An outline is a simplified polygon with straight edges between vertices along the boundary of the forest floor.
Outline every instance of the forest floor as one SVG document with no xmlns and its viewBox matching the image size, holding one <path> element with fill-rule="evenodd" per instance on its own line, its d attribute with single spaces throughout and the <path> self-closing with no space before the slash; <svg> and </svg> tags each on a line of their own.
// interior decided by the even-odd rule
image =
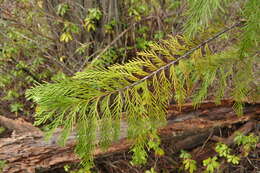
<svg viewBox="0 0 260 173">
<path fill-rule="evenodd" d="M 96 159 L 96 166 L 94 170 L 101 173 L 132 173 L 134 172 L 139 173 L 143 173 L 147 170 L 150 170 L 152 167 L 158 173 L 171 173 L 184 172 L 182 163 L 182 159 L 180 159 L 180 152 L 176 153 L 173 149 L 175 146 L 173 141 L 169 140 L 165 140 L 162 145 L 166 155 L 160 157 L 156 156 L 152 153 L 149 154 L 148 165 L 138 167 L 132 166 L 129 162 L 131 159 L 131 155 L 127 150 L 126 152 L 107 157 Z M 246 157 L 242 158 L 239 165 L 235 165 L 229 164 L 223 159 L 220 161 L 222 166 L 217 170 L 223 170 L 219 172 L 228 173 L 260 173 L 260 144 L 258 144 L 257 148 L 253 151 Z M 212 140 L 212 134 L 210 134 L 206 140 L 202 144 L 188 150 L 188 152 L 192 153 L 192 157 L 197 163 L 198 168 L 197 172 L 202 172 L 206 169 L 202 164 L 202 160 L 206 159 L 215 155 L 214 147 L 217 142 Z M 219 135 L 223 138 L 227 138 L 237 130 L 242 127 L 245 123 L 239 123 L 233 125 L 229 127 L 219 128 Z M 241 153 L 241 148 L 237 147 L 232 143 L 231 148 L 233 154 L 237 154 Z M 259 129 L 255 129 L 250 131 L 259 135 Z"/>
<path fill-rule="evenodd" d="M 228 163 L 226 159 L 218 156 L 218 161 L 220 164 L 219 170 L 227 173 L 231 172 L 244 173 L 259 173 L 260 169 L 260 143 L 258 142 L 255 148 L 250 151 L 246 157 L 243 147 L 239 146 L 234 143 L 234 138 L 238 132 L 246 135 L 253 134 L 260 137 L 260 109 L 259 104 L 247 104 L 244 116 L 239 117 L 233 112 L 231 103 L 224 102 L 219 107 L 210 102 L 201 105 L 201 109 L 193 110 L 190 105 L 185 106 L 181 111 L 177 110 L 175 105 L 170 106 L 168 113 L 168 125 L 159 131 L 162 141 L 161 147 L 164 151 L 164 155 L 160 156 L 154 154 L 154 152 L 149 152 L 148 163 L 142 166 L 132 166 L 131 159 L 132 154 L 129 148 L 131 144 L 124 140 L 112 146 L 107 152 L 97 151 L 93 172 L 98 173 L 154 173 L 153 168 L 156 173 L 167 173 L 184 172 L 183 159 L 180 158 L 180 151 L 183 150 L 187 151 L 197 163 L 197 172 L 203 172 L 205 168 L 202 160 L 219 155 L 215 151 L 216 142 L 220 142 L 226 144 L 230 147 L 231 153 L 240 157 L 241 159 L 238 165 Z M 0 117 L 0 126 L 7 126 L 7 130 L 0 135 L 0 158 L 4 158 L 10 165 L 6 172 L 22 172 L 26 170 L 33 170 L 39 165 L 47 167 L 43 169 L 35 169 L 36 172 L 55 173 L 72 172 L 79 169 L 78 164 L 78 158 L 73 155 L 74 142 L 68 142 L 69 147 L 63 148 L 55 144 L 49 143 L 44 144 L 41 139 L 38 128 L 31 126 L 31 122 L 25 121 L 22 119 L 6 119 Z"/>
<path fill-rule="evenodd" d="M 174 146 L 174 142 L 170 140 L 164 140 L 162 146 L 163 150 L 165 151 L 165 155 L 161 156 L 157 156 L 153 153 L 149 153 L 148 159 L 148 163 L 144 166 L 134 166 L 130 163 L 132 155 L 129 150 L 108 156 L 105 156 L 95 159 L 95 167 L 93 168 L 93 172 L 98 173 L 145 173 L 147 170 L 147 173 L 154 173 L 149 171 L 153 168 L 157 173 L 180 173 L 185 172 L 183 168 L 183 160 L 179 157 L 181 152 L 176 152 L 173 150 Z M 250 152 L 248 156 L 241 159 L 239 165 L 235 165 L 229 164 L 223 159 L 221 161 L 221 166 L 217 169 L 224 173 L 260 173 L 260 142 L 256 149 Z M 205 168 L 202 163 L 202 160 L 213 156 L 217 154 L 211 149 L 215 146 L 216 142 L 211 140 L 212 136 L 208 136 L 208 139 L 204 141 L 202 145 L 200 145 L 186 151 L 191 152 L 194 159 L 197 162 L 198 170 L 194 172 L 203 172 Z M 218 128 L 219 132 L 223 138 L 227 138 L 233 133 L 244 125 L 244 123 L 239 123 L 228 127 L 222 128 Z M 63 167 L 44 172 L 46 173 L 66 173 L 65 169 Z M 242 149 L 233 145 L 231 147 L 233 154 L 240 154 Z M 259 134 L 259 127 L 251 131 L 252 133 Z M 70 165 L 71 168 L 77 170 L 77 166 Z M 257 122 L 260 123 L 260 121 Z"/>
<path fill-rule="evenodd" d="M 100 173 L 183 173 L 188 171 L 184 171 L 183 161 L 180 157 L 180 151 L 176 152 L 175 147 L 176 141 L 169 139 L 164 139 L 162 145 L 162 147 L 166 154 L 162 156 L 156 156 L 154 153 L 150 152 L 148 158 L 148 163 L 143 166 L 135 166 L 131 165 L 131 157 L 132 155 L 129 150 L 122 151 L 108 156 L 103 156 L 95 159 L 95 167 L 92 172 Z M 203 160 L 217 155 L 214 149 L 217 140 L 219 143 L 219 138 L 223 142 L 227 141 L 237 131 L 242 128 L 246 128 L 246 122 L 240 122 L 227 127 L 218 128 L 215 132 L 211 131 L 211 133 L 202 141 L 200 145 L 192 142 L 190 144 L 195 146 L 185 151 L 187 151 L 192 154 L 192 158 L 196 161 L 198 168 L 196 172 L 200 173 L 204 171 L 205 167 L 202 163 Z M 260 173 L 260 143 L 258 143 L 256 148 L 250 152 L 248 156 L 244 157 L 241 157 L 240 163 L 236 165 L 228 163 L 222 158 L 219 159 L 221 166 L 216 170 L 225 173 Z M 232 154 L 238 155 L 242 155 L 241 153 L 242 147 L 237 147 L 234 143 L 230 143 L 230 147 L 232 151 Z M 260 135 L 259 128 L 260 130 L 260 119 L 259 116 L 256 125 L 249 132 Z M 50 173 L 65 173 L 64 168 L 60 168 L 47 172 Z M 155 170 L 157 172 L 152 172 L 151 168 Z"/>
</svg>

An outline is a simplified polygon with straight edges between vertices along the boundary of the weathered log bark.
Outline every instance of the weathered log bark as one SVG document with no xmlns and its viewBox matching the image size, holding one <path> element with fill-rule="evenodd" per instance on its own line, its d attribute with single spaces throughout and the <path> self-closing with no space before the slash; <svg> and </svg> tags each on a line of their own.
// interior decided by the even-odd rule
<svg viewBox="0 0 260 173">
<path fill-rule="evenodd" d="M 6 160 L 7 164 L 3 171 L 8 173 L 17 172 L 34 172 L 38 169 L 50 168 L 63 165 L 69 163 L 75 163 L 81 161 L 73 152 L 75 144 L 75 133 L 71 134 L 65 147 L 62 147 L 57 144 L 57 139 L 59 135 L 59 131 L 57 131 L 49 141 L 44 140 L 44 134 L 36 128 L 26 122 L 19 120 L 11 120 L 0 116 L 0 124 L 15 131 L 10 138 L 4 138 L 0 139 L 0 160 Z M 245 122 L 255 118 L 260 112 L 259 104 L 253 105 L 248 105 L 245 109 L 245 115 L 240 117 L 235 114 L 231 107 L 231 102 L 224 102 L 219 106 L 214 105 L 212 102 L 201 104 L 201 109 L 193 110 L 191 105 L 185 105 L 181 111 L 178 111 L 174 105 L 169 106 L 168 115 L 168 125 L 160 129 L 159 132 L 162 139 L 170 139 L 175 142 L 175 151 L 192 148 L 201 144 L 204 142 L 215 127 L 219 127 L 228 126 L 240 122 Z M 132 142 L 126 139 L 127 130 L 127 123 L 121 123 L 121 132 L 120 141 L 116 142 L 105 151 L 98 149 L 95 150 L 95 156 L 99 157 L 130 149 Z"/>
</svg>

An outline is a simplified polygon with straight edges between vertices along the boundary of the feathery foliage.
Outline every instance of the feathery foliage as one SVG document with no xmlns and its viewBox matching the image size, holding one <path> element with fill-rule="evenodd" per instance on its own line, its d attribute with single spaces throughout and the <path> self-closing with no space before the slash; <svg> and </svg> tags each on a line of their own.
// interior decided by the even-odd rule
<svg viewBox="0 0 260 173">
<path fill-rule="evenodd" d="M 239 47 L 239 51 L 241 60 L 237 62 L 236 66 L 237 70 L 235 74 L 234 75 L 234 85 L 233 96 L 236 101 L 237 101 L 234 105 L 235 110 L 237 110 L 237 113 L 241 115 L 243 111 L 243 102 L 246 97 L 247 93 L 251 92 L 250 91 L 250 83 L 254 80 L 253 73 L 253 65 L 255 60 L 254 59 L 258 56 L 259 58 L 259 53 L 255 52 L 258 50 L 260 39 L 260 5 L 259 1 L 255 0 L 250 0 L 245 3 L 245 6 L 242 12 L 246 22 L 245 23 L 244 27 L 242 28 L 244 32 L 243 32 L 241 41 Z"/>
<path fill-rule="evenodd" d="M 133 164 L 140 164 L 145 163 L 147 156 L 145 149 L 152 149 L 160 153 L 159 145 L 160 141 L 157 135 L 157 129 L 166 123 L 166 109 L 168 104 L 173 98 L 180 107 L 184 103 L 190 98 L 196 107 L 207 97 L 210 90 L 215 89 L 215 98 L 217 104 L 225 95 L 225 93 L 229 88 L 228 82 L 233 84 L 232 91 L 230 95 L 237 102 L 234 106 L 239 114 L 242 114 L 242 103 L 246 99 L 251 88 L 250 84 L 254 79 L 252 66 L 254 61 L 253 55 L 248 58 L 249 53 L 246 54 L 245 58 L 241 58 L 241 52 L 251 52 L 247 49 L 257 40 L 253 36 L 257 35 L 259 24 L 255 24 L 258 19 L 259 12 L 246 10 L 253 5 L 257 5 L 256 0 L 248 1 L 247 2 L 244 12 L 247 17 L 247 21 L 244 27 L 244 33 L 241 45 L 237 45 L 218 53 L 212 53 L 207 44 L 221 35 L 239 25 L 238 24 L 226 29 L 198 45 L 189 39 L 181 36 L 172 37 L 150 45 L 149 49 L 140 52 L 136 58 L 129 62 L 122 65 L 117 64 L 107 68 L 97 67 L 90 68 L 82 72 L 77 73 L 74 77 L 61 80 L 55 83 L 47 83 L 39 85 L 27 91 L 27 97 L 38 104 L 35 117 L 37 125 L 48 123 L 50 134 L 59 126 L 63 126 L 63 132 L 60 138 L 61 144 L 65 144 L 66 139 L 71 131 L 75 129 L 78 133 L 76 151 L 83 160 L 83 164 L 87 167 L 92 166 L 93 160 L 93 150 L 98 146 L 105 148 L 120 137 L 120 130 L 123 121 L 127 122 L 128 137 L 135 143 L 132 149 L 134 153 L 133 160 Z M 217 9 L 221 8 L 220 1 L 216 0 L 212 1 L 203 1 L 190 1 L 192 8 L 197 8 L 198 3 L 204 6 L 198 14 L 194 14 L 191 22 L 206 23 L 211 17 L 207 18 L 203 17 L 211 8 Z M 189 33 L 196 33 L 198 30 L 198 24 L 196 27 L 190 29 Z"/>
<path fill-rule="evenodd" d="M 192 37 L 200 30 L 204 31 L 205 27 L 209 25 L 209 21 L 215 16 L 216 11 L 220 11 L 224 12 L 223 6 L 227 4 L 228 2 L 228 0 L 188 0 L 188 2 L 189 10 L 187 11 L 188 19 L 184 26 L 186 34 L 190 37 Z"/>
<path fill-rule="evenodd" d="M 251 1 L 247 1 L 244 8 L 242 12 L 244 17 L 245 17 L 245 25 L 243 28 L 244 32 L 242 36 L 241 45 L 241 56 L 243 57 L 247 57 L 247 54 L 259 46 L 260 38 L 260 4 L 258 0 L 249 0 Z"/>
<path fill-rule="evenodd" d="M 199 104 L 203 100 L 207 97 L 209 88 L 213 86 L 218 77 L 221 79 L 218 85 L 221 92 L 215 97 L 219 100 L 223 95 L 226 85 L 221 85 L 226 83 L 228 76 L 233 74 L 232 67 L 236 64 L 239 59 L 236 49 L 223 52 L 219 54 L 212 54 L 209 49 L 205 45 L 206 53 L 202 54 L 202 47 L 190 54 L 191 60 L 180 60 L 178 66 L 171 62 L 179 62 L 177 57 L 191 49 L 192 42 L 180 37 L 176 38 L 172 37 L 168 40 L 165 40 L 160 43 L 151 45 L 151 49 L 139 53 L 138 57 L 132 61 L 123 65 L 115 65 L 106 69 L 99 68 L 86 70 L 77 74 L 72 78 L 60 81 L 53 84 L 46 83 L 29 90 L 27 93 L 28 98 L 32 99 L 39 105 L 36 114 L 36 125 L 51 122 L 48 126 L 52 131 L 59 126 L 63 126 L 64 129 L 60 139 L 63 145 L 75 124 L 78 132 L 78 144 L 76 149 L 77 153 L 89 163 L 92 159 L 91 154 L 98 140 L 100 145 L 104 147 L 108 146 L 113 140 L 118 139 L 120 131 L 120 122 L 124 117 L 128 124 L 128 134 L 129 138 L 134 140 L 139 152 L 146 148 L 147 141 L 151 133 L 166 123 L 166 108 L 172 96 L 180 106 L 188 97 L 192 97 L 195 105 Z M 195 85 L 200 84 L 199 90 L 194 90 Z"/>
</svg>

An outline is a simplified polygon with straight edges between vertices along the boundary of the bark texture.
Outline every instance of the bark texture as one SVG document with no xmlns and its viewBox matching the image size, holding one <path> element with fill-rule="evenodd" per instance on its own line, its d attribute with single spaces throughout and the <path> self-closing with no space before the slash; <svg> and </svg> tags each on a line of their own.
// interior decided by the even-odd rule
<svg viewBox="0 0 260 173">
<path fill-rule="evenodd" d="M 12 130 L 14 130 L 10 138 L 0 138 L 0 159 L 7 161 L 6 167 L 4 168 L 4 172 L 12 173 L 17 172 L 27 172 L 32 173 L 44 169 L 51 169 L 69 163 L 75 163 L 81 161 L 73 152 L 75 144 L 75 133 L 71 134 L 66 145 L 62 147 L 57 144 L 58 138 L 60 131 L 55 132 L 52 138 L 48 141 L 45 140 L 42 132 L 37 128 L 26 122 L 19 119 L 17 120 L 13 120 L 0 116 L 0 125 Z M 217 106 L 212 102 L 204 102 L 199 109 L 194 110 L 191 104 L 186 104 L 181 111 L 174 105 L 170 105 L 168 111 L 168 125 L 160 129 L 159 132 L 162 140 L 169 140 L 175 143 L 175 151 L 182 149 L 189 149 L 202 144 L 216 128 L 249 121 L 251 122 L 250 126 L 254 126 L 256 122 L 252 121 L 254 119 L 260 114 L 260 109 L 259 104 L 247 105 L 243 116 L 237 116 L 233 110 L 231 101 L 223 101 L 221 105 Z M 102 157 L 127 150 L 131 146 L 132 142 L 126 139 L 127 130 L 127 124 L 122 121 L 120 140 L 116 142 L 105 151 L 98 149 L 95 150 L 95 157 Z"/>
</svg>

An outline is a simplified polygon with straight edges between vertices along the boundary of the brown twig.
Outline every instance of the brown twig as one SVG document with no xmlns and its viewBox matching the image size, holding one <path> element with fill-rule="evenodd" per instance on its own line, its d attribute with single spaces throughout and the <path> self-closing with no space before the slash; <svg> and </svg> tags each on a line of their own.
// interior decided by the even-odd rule
<svg viewBox="0 0 260 173">
<path fill-rule="evenodd" d="M 144 21 L 149 20 L 155 17 L 153 16 L 149 16 L 139 21 L 134 23 L 127 28 L 123 31 L 109 44 L 98 54 L 92 62 L 92 63 L 98 60 L 98 58 L 99 60 L 101 56 L 113 45 L 123 36 L 131 29 L 136 25 Z M 83 64 L 81 68 L 77 71 L 81 71 L 82 69 L 86 64 Z"/>
</svg>

